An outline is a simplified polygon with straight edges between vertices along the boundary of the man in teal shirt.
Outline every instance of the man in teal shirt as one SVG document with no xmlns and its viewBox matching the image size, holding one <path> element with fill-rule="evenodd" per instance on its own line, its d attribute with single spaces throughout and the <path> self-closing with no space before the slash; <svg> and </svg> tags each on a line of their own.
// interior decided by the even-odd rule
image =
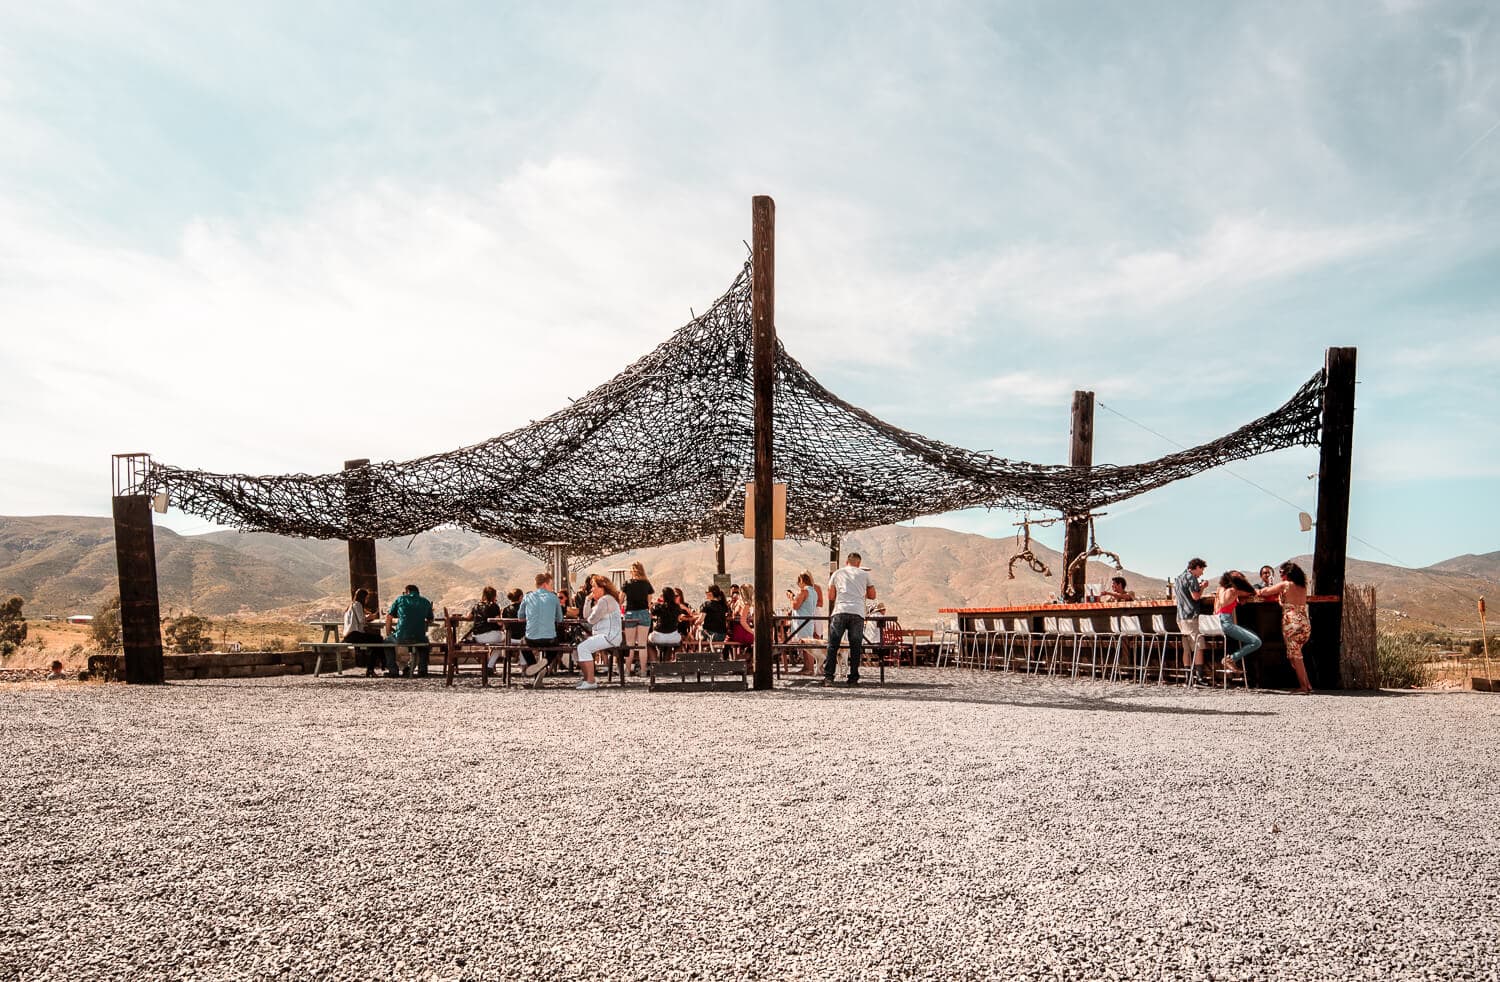
<svg viewBox="0 0 1500 982">
<path fill-rule="evenodd" d="M 433 606 L 426 598 L 422 597 L 416 585 L 407 585 L 403 594 L 392 602 L 386 616 L 386 626 L 389 637 L 399 645 L 393 649 L 387 649 L 387 675 L 396 676 L 399 661 L 403 675 L 410 677 L 412 673 L 411 658 L 415 651 L 417 666 L 417 675 L 429 676 L 429 654 L 427 629 L 433 620 Z M 400 646 L 410 643 L 411 647 Z"/>
</svg>

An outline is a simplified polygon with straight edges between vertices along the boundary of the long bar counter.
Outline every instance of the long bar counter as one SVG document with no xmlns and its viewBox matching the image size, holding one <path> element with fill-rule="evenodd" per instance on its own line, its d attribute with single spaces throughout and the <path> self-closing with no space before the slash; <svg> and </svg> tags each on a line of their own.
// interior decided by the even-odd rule
<svg viewBox="0 0 1500 982">
<path fill-rule="evenodd" d="M 939 608 L 939 613 L 958 617 L 963 637 L 992 625 L 987 622 L 995 618 L 1026 618 L 1033 632 L 1042 632 L 1044 618 L 1066 617 L 1089 620 L 1096 631 L 1107 634 L 1111 631 L 1110 617 L 1137 616 L 1148 636 L 1152 630 L 1152 617 L 1160 615 L 1169 631 L 1178 630 L 1175 604 L 1168 598 L 1112 603 L 1039 603 L 999 606 Z M 1295 688 L 1295 676 L 1287 659 L 1281 629 L 1282 609 L 1277 601 L 1253 600 L 1238 605 L 1236 622 L 1258 635 L 1264 641 L 1261 650 L 1251 657 L 1248 675 L 1251 684 L 1260 687 Z M 1340 688 L 1339 655 L 1342 609 L 1340 596 L 1310 596 L 1309 617 L 1312 628 L 1311 640 L 1303 648 L 1305 665 L 1315 689 Z M 1213 613 L 1210 601 L 1200 602 L 1200 613 Z"/>
</svg>

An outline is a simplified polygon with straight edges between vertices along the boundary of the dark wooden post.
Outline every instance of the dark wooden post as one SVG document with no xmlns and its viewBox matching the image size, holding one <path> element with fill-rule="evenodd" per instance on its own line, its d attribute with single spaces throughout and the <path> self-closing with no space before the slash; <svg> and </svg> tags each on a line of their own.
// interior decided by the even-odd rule
<svg viewBox="0 0 1500 982">
<path fill-rule="evenodd" d="M 164 682 L 164 665 L 157 582 L 157 571 L 150 497 L 142 494 L 125 494 L 113 496 L 113 512 L 120 604 L 120 618 L 126 681 L 133 684 L 160 684 Z"/>
<path fill-rule="evenodd" d="M 1317 510 L 1313 566 L 1313 592 L 1322 595 L 1342 595 L 1344 586 L 1350 492 L 1355 392 L 1356 349 L 1352 347 L 1327 348 L 1325 363 L 1326 379 L 1321 430 Z"/>
<path fill-rule="evenodd" d="M 1088 550 L 1088 513 L 1070 517 L 1066 524 L 1063 558 L 1063 599 L 1073 603 L 1083 599 L 1088 565 L 1082 562 L 1071 574 L 1067 572 L 1074 559 Z M 1092 452 L 1094 421 L 1094 393 L 1090 391 L 1075 391 L 1071 410 L 1071 430 L 1070 465 L 1074 467 L 1090 468 L 1092 464 Z"/>
<path fill-rule="evenodd" d="M 1313 684 L 1318 688 L 1343 688 L 1340 660 L 1343 655 L 1343 629 L 1344 565 L 1349 547 L 1349 490 L 1355 444 L 1355 348 L 1329 348 L 1322 363 L 1328 378 L 1323 393 L 1323 432 L 1319 440 L 1319 464 L 1317 468 L 1317 527 L 1313 543 L 1313 593 L 1341 598 L 1339 604 L 1313 604 L 1313 639 L 1309 649 L 1316 648 L 1319 655 L 1310 666 L 1314 673 Z"/>
<path fill-rule="evenodd" d="M 727 572 L 726 563 L 726 558 L 725 537 L 723 533 L 719 533 L 716 537 L 715 549 L 716 553 L 716 573 L 722 576 Z"/>
<path fill-rule="evenodd" d="M 840 565 L 840 555 L 841 541 L 839 533 L 836 532 L 831 535 L 830 542 L 829 573 L 830 577 L 837 571 Z M 830 601 L 827 606 L 831 616 L 832 605 Z M 826 601 L 828 595 L 826 589 L 824 592 Z"/>
<path fill-rule="evenodd" d="M 352 538 L 347 541 L 350 595 L 360 588 L 368 590 L 369 598 L 365 606 L 370 611 L 379 611 L 377 558 L 375 540 L 368 538 Z M 346 475 L 346 504 L 351 516 L 365 508 L 371 491 L 369 472 L 363 469 L 370 463 L 366 458 L 344 461 L 344 470 L 354 472 Z"/>
<path fill-rule="evenodd" d="M 759 194 L 752 199 L 752 296 L 755 488 L 754 501 L 754 580 L 755 586 L 754 689 L 761 690 L 772 688 L 773 630 L 773 395 L 776 335 L 774 313 L 774 246 L 775 208 L 773 198 Z"/>
</svg>

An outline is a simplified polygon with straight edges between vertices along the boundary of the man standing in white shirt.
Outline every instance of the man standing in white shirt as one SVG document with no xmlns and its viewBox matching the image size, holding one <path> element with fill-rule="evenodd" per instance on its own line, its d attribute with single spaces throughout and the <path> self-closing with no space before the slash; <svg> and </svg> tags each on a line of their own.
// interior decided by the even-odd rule
<svg viewBox="0 0 1500 982">
<path fill-rule="evenodd" d="M 846 560 L 846 565 L 832 573 L 829 582 L 830 620 L 824 670 L 824 685 L 833 684 L 840 642 L 847 632 L 850 647 L 848 685 L 853 686 L 859 684 L 859 670 L 862 654 L 866 600 L 875 600 L 876 592 L 870 581 L 868 571 L 861 568 L 862 558 L 858 553 L 850 553 Z"/>
</svg>

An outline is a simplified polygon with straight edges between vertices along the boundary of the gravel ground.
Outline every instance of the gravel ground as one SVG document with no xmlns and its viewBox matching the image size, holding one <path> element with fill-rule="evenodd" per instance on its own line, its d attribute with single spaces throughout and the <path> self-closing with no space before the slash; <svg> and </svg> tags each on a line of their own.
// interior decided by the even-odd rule
<svg viewBox="0 0 1500 982">
<path fill-rule="evenodd" d="M 180 683 L 157 688 L 61 683 L 0 686 L 0 737 L 12 752 L 0 782 L 0 978 L 1131 978 L 1500 978 L 1500 880 L 1496 743 L 1500 698 L 1475 693 L 1288 696 L 901 670 L 885 688 L 788 688 L 765 694 L 647 694 L 644 689 L 536 692 L 357 677 Z"/>
</svg>

